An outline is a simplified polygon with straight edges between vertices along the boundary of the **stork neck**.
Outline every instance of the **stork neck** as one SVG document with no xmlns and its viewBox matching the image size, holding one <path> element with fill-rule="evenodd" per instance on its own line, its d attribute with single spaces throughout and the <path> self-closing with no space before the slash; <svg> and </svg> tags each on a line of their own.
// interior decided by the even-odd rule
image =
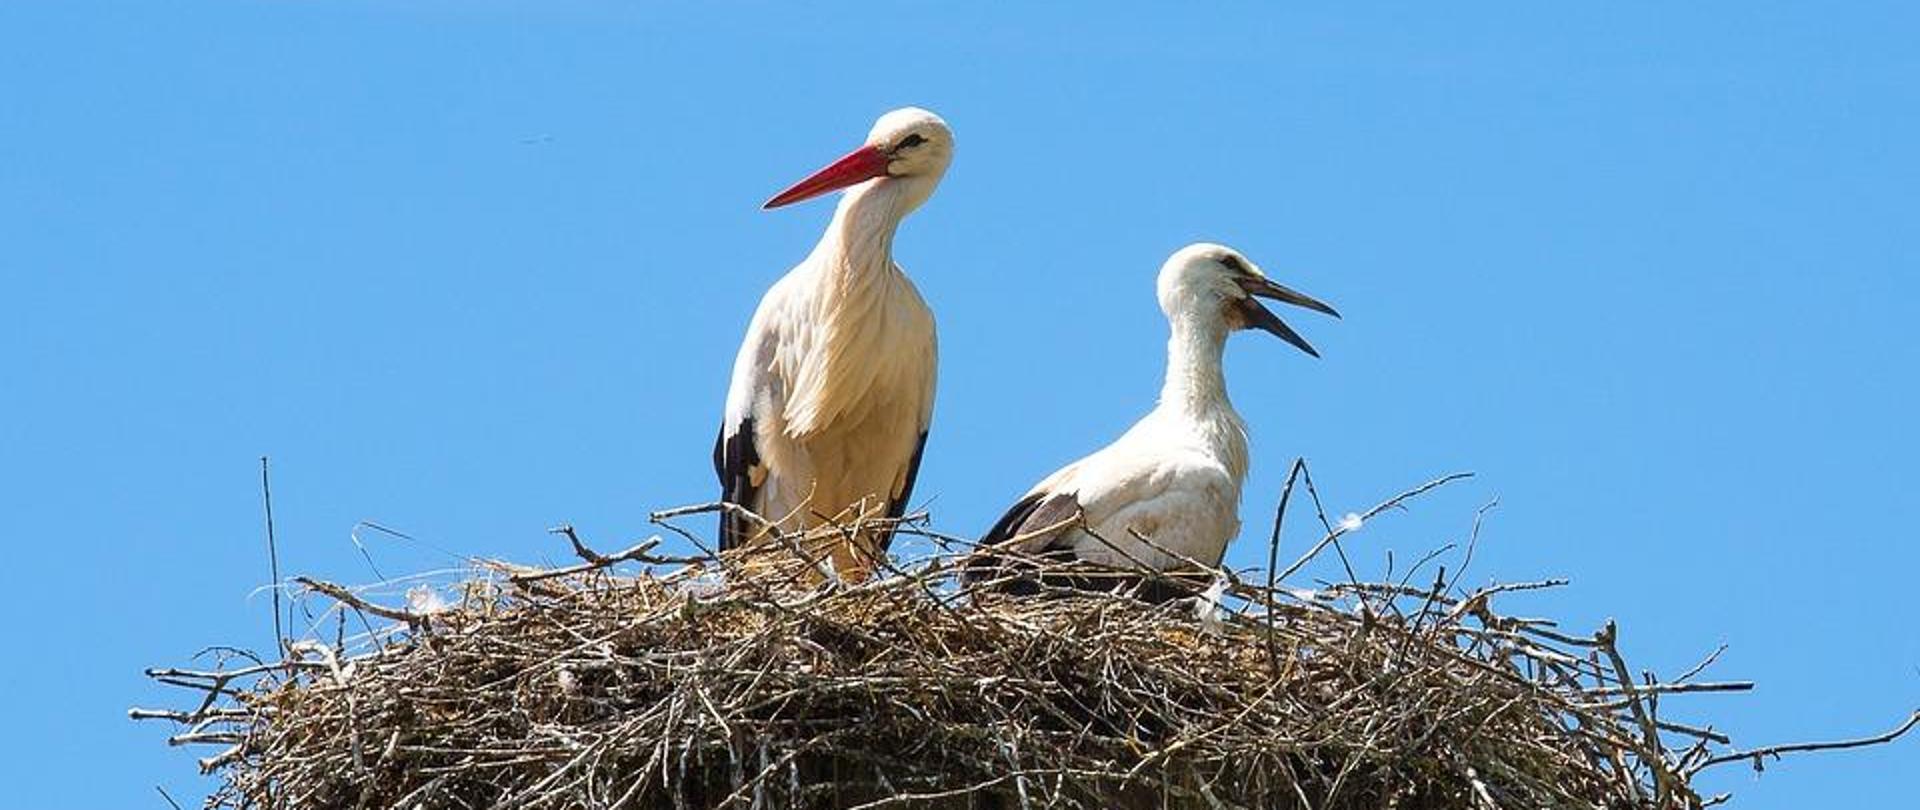
<svg viewBox="0 0 1920 810">
<path fill-rule="evenodd" d="M 1195 415 L 1210 415 L 1224 408 L 1231 411 L 1225 384 L 1222 361 L 1228 330 L 1218 319 L 1174 318 L 1171 323 L 1171 333 L 1168 344 L 1168 363 L 1160 401 L 1162 407 L 1174 407 Z"/>
<path fill-rule="evenodd" d="M 912 209 L 902 184 L 897 178 L 879 178 L 847 190 L 837 205 L 833 219 L 814 252 L 830 275 L 842 277 L 869 277 L 892 272 L 891 248 L 898 225 Z"/>
</svg>

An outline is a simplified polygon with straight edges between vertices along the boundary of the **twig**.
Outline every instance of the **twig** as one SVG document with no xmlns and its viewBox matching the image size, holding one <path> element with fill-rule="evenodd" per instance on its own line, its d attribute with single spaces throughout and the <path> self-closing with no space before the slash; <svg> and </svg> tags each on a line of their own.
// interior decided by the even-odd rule
<svg viewBox="0 0 1920 810">
<path fill-rule="evenodd" d="M 429 619 L 425 616 L 401 609 L 382 606 L 363 599 L 343 586 L 302 576 L 295 576 L 293 581 L 337 601 L 373 615 L 414 626 L 425 625 Z"/>
<path fill-rule="evenodd" d="M 548 530 L 549 534 L 562 534 L 569 540 L 576 555 L 589 563 L 597 564 L 603 567 L 607 564 L 606 558 L 586 546 L 579 538 L 572 524 L 563 524 Z"/>
<path fill-rule="evenodd" d="M 1751 760 L 1756 770 L 1762 770 L 1764 757 L 1778 757 L 1784 754 L 1855 748 L 1888 743 L 1898 739 L 1920 724 L 1920 710 L 1915 710 L 1902 724 L 1890 731 L 1879 735 L 1839 741 L 1802 743 L 1768 746 L 1745 751 L 1737 751 L 1710 758 L 1695 769 L 1699 770 L 1719 764 L 1743 760 Z"/>
<path fill-rule="evenodd" d="M 1456 587 L 1465 576 L 1474 559 L 1481 530 L 1486 514 L 1499 506 L 1499 498 L 1494 498 L 1476 510 L 1474 516 L 1468 540 L 1463 554 L 1463 558 L 1455 573 L 1453 582 L 1449 585 L 1450 589 Z"/>
<path fill-rule="evenodd" d="M 1408 500 L 1451 482 L 1472 477 L 1473 473 L 1466 472 L 1447 475 L 1401 493 L 1373 507 L 1361 516 L 1361 522 L 1364 523 L 1387 509 L 1396 507 Z M 1329 544 L 1333 543 L 1345 533 L 1345 529 L 1335 528 L 1327 533 L 1319 542 L 1273 579 L 1283 581 L 1304 566 Z"/>
<path fill-rule="evenodd" d="M 1728 649 L 1728 645 L 1723 643 L 1701 661 L 1680 675 L 1672 679 L 1676 683 L 1685 681 L 1709 668 Z"/>
<path fill-rule="evenodd" d="M 1278 503 L 1269 542 L 1269 551 L 1266 569 L 1266 590 L 1269 594 L 1275 591 L 1279 576 L 1276 572 L 1282 531 L 1286 511 L 1297 476 L 1305 471 L 1305 461 L 1303 457 L 1296 457 L 1285 481 Z M 1275 611 L 1270 608 L 1267 612 L 1267 636 L 1271 667 L 1275 678 L 1280 675 L 1280 658 L 1274 632 Z"/>
<path fill-rule="evenodd" d="M 571 576 L 591 571 L 605 569 L 617 564 L 635 561 L 647 563 L 691 562 L 699 558 L 664 558 L 651 556 L 650 552 L 661 544 L 661 540 L 655 536 L 611 556 L 600 555 L 575 542 L 582 557 L 588 561 L 573 566 L 529 572 L 517 572 L 509 575 L 510 581 L 521 584 Z"/>
<path fill-rule="evenodd" d="M 1609 618 L 1601 630 L 1594 635 L 1595 643 L 1611 664 L 1622 688 L 1628 690 L 1628 703 L 1633 715 L 1642 728 L 1644 744 L 1647 750 L 1641 759 L 1643 764 L 1650 769 L 1654 777 L 1656 792 L 1656 807 L 1665 807 L 1672 789 L 1671 776 L 1665 766 L 1665 758 L 1655 719 L 1637 695 L 1644 694 L 1641 687 L 1636 686 L 1630 672 L 1617 648 L 1617 624 Z"/>
<path fill-rule="evenodd" d="M 272 584 L 271 595 L 274 618 L 274 647 L 276 651 L 285 651 L 286 637 L 283 628 L 280 590 L 281 580 L 278 564 L 274 520 L 270 485 L 269 464 L 269 456 L 263 455 L 260 459 L 261 482 L 265 519 L 265 531 L 267 546 L 269 553 L 270 573 Z"/>
<path fill-rule="evenodd" d="M 1733 692 L 1750 691 L 1756 686 L 1753 682 L 1738 681 L 1734 682 L 1668 683 L 1630 683 L 1609 687 L 1600 687 L 1590 690 L 1587 694 L 1595 696 L 1626 695 L 1635 696 L 1686 693 L 1713 692 Z"/>
</svg>

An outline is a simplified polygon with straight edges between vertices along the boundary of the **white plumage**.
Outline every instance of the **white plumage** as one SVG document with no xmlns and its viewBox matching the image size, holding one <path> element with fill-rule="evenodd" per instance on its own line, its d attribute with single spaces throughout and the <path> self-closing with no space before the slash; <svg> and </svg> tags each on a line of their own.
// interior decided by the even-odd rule
<svg viewBox="0 0 1920 810">
<path fill-rule="evenodd" d="M 936 342 L 932 313 L 890 253 L 896 226 L 930 196 L 952 158 L 953 139 L 944 121 L 929 112 L 909 107 L 880 117 L 862 147 L 767 202 L 774 208 L 849 186 L 816 248 L 762 297 L 736 359 L 714 458 L 725 501 L 743 506 L 790 533 L 827 520 L 900 515 L 910 495 L 931 417 L 935 388 Z M 878 531 L 831 549 L 831 563 L 842 577 L 863 578 L 890 538 Z M 722 548 L 767 542 L 766 528 L 734 515 L 722 515 Z"/>
<path fill-rule="evenodd" d="M 1145 566 L 1162 571 L 1184 567 L 1183 558 L 1216 567 L 1240 527 L 1237 511 L 1248 466 L 1247 429 L 1227 396 L 1222 361 L 1227 335 L 1243 327 L 1264 329 L 1317 356 L 1311 347 L 1253 297 L 1262 296 L 1336 315 L 1326 304 L 1277 284 L 1237 252 L 1220 245 L 1202 243 L 1183 248 L 1165 262 L 1158 277 L 1158 298 L 1170 324 L 1166 377 L 1157 406 L 1112 444 L 1055 472 L 1034 487 L 1000 519 L 981 541 L 1024 556 L 1058 556 L 1118 567 Z M 991 558 L 971 570 L 970 579 L 996 579 L 1010 590 L 1031 590 L 1031 582 L 1009 577 L 1008 560 Z"/>
</svg>

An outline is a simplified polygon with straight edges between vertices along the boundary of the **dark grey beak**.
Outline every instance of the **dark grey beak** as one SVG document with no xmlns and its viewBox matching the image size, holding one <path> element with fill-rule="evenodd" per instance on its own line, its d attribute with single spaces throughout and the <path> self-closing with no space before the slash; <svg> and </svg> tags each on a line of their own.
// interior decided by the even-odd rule
<svg viewBox="0 0 1920 810">
<path fill-rule="evenodd" d="M 1279 284 L 1266 277 L 1248 275 L 1236 280 L 1249 296 L 1238 303 L 1240 313 L 1249 327 L 1261 329 L 1277 336 L 1317 359 L 1320 355 L 1306 340 L 1258 301 L 1257 296 L 1317 311 L 1339 318 L 1339 313 L 1330 306 L 1312 297 Z"/>
</svg>

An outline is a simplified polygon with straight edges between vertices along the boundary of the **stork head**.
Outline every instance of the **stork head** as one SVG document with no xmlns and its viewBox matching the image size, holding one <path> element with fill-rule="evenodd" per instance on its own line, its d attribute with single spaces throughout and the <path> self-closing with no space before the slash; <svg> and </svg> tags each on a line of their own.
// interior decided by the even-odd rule
<svg viewBox="0 0 1920 810">
<path fill-rule="evenodd" d="M 1228 330 L 1261 329 L 1279 337 L 1312 356 L 1319 356 L 1309 343 L 1258 300 L 1262 297 L 1340 317 L 1332 307 L 1314 298 L 1274 282 L 1242 254 L 1223 245 L 1197 242 L 1174 253 L 1163 266 L 1158 279 L 1158 298 L 1169 320 L 1198 319 L 1223 324 Z"/>
<path fill-rule="evenodd" d="M 950 163 L 955 143 L 951 131 L 940 117 L 924 109 L 908 107 L 887 112 L 877 120 L 863 145 L 768 200 L 762 208 L 770 209 L 788 205 L 871 180 L 884 178 L 902 181 L 910 193 L 909 208 L 915 207 L 926 199 Z"/>
</svg>

